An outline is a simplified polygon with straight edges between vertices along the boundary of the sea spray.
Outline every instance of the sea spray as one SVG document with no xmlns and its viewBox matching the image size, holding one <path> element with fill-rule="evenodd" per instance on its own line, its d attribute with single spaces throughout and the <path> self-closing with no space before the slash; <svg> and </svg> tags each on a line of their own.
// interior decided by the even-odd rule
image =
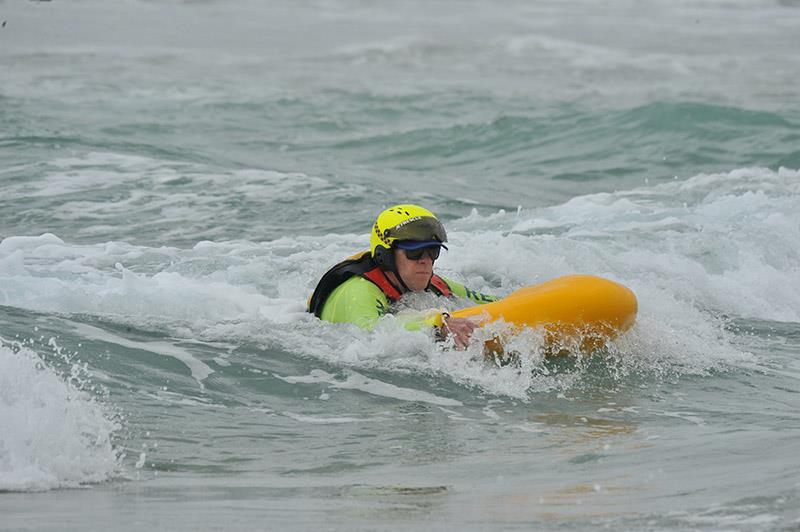
<svg viewBox="0 0 800 532">
<path fill-rule="evenodd" d="M 78 364 L 71 366 L 66 377 L 61 375 L 46 363 L 33 349 L 14 343 L 0 341 L 0 450 L 0 491 L 36 491 L 101 482 L 114 477 L 120 470 L 120 452 L 114 443 L 114 436 L 121 426 L 117 417 L 95 396 L 80 388 L 84 371 Z"/>
</svg>

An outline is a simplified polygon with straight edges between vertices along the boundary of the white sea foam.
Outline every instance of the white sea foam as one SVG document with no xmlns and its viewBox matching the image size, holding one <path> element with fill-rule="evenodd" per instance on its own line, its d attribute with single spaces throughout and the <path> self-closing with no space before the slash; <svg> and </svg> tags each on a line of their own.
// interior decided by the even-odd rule
<svg viewBox="0 0 800 532">
<path fill-rule="evenodd" d="M 92 397 L 61 378 L 44 364 L 37 354 L 27 348 L 13 349 L 0 343 L 0 491 L 35 491 L 100 482 L 113 477 L 120 468 L 118 452 L 113 445 L 112 439 L 119 426 L 104 406 Z"/>
<path fill-rule="evenodd" d="M 245 235 L 235 228 L 235 224 L 208 224 L 209 220 L 228 219 L 232 204 L 242 204 L 245 211 L 261 209 L 265 196 L 280 198 L 278 203 L 286 206 L 286 216 L 293 212 L 291 205 L 299 204 L 309 195 L 336 203 L 339 199 L 363 194 L 364 186 L 331 182 L 320 177 L 301 173 L 251 169 L 220 169 L 214 166 L 98 151 L 66 157 L 55 157 L 24 173 L 25 179 L 10 179 L 0 182 L 0 196 L 31 203 L 33 210 L 52 220 L 47 227 L 75 227 L 77 232 L 69 237 L 100 242 L 110 239 L 123 239 L 131 234 L 148 235 L 157 227 L 160 241 L 175 241 L 192 242 L 200 238 L 218 241 L 250 235 L 268 237 L 275 234 L 275 225 L 268 217 L 248 216 Z M 211 192 L 221 187 L 231 194 L 223 197 Z M 57 209 L 46 207 L 56 201 Z M 304 225 L 298 221 L 301 231 Z"/>
<path fill-rule="evenodd" d="M 289 383 L 325 383 L 334 388 L 345 389 L 355 389 L 375 395 L 410 401 L 415 401 L 444 406 L 463 406 L 460 401 L 437 396 L 428 392 L 401 387 L 370 378 L 351 370 L 345 373 L 345 380 L 338 379 L 333 375 L 321 370 L 312 370 L 308 376 L 274 376 Z"/>
<path fill-rule="evenodd" d="M 324 417 L 301 415 L 289 412 L 284 412 L 284 415 L 301 423 L 320 424 L 345 424 L 365 422 L 370 420 L 363 418 L 345 417 L 341 416 L 333 417 Z"/>
<path fill-rule="evenodd" d="M 77 156 L 57 158 L 47 162 L 41 178 L 37 180 L 28 179 L 21 183 L 3 185 L 3 191 L 11 197 L 21 198 L 31 197 L 57 196 L 92 190 L 111 188 L 126 184 L 137 183 L 145 192 L 132 189 L 124 200 L 106 201 L 95 206 L 96 210 L 104 207 L 108 213 L 113 209 L 130 205 L 143 198 L 157 202 L 147 208 L 181 205 L 186 194 L 190 194 L 195 205 L 210 204 L 218 200 L 202 192 L 223 181 L 226 187 L 234 187 L 243 195 L 262 192 L 267 188 L 272 194 L 279 195 L 288 201 L 304 197 L 311 191 L 319 192 L 331 186 L 329 182 L 321 178 L 298 173 L 288 173 L 266 170 L 243 169 L 215 173 L 206 166 L 176 161 L 168 161 L 141 156 L 104 152 L 90 152 Z M 170 186 L 177 178 L 191 184 L 195 187 L 186 193 L 170 190 L 171 194 L 163 197 L 158 193 L 161 188 Z M 90 202 L 71 200 L 67 205 L 94 205 Z"/>
<path fill-rule="evenodd" d="M 614 347 L 632 367 L 655 367 L 672 371 L 702 373 L 718 366 L 752 364 L 752 357 L 738 348 L 725 328 L 725 317 L 800 322 L 796 302 L 800 297 L 800 221 L 800 172 L 786 169 L 775 171 L 755 168 L 710 175 L 618 192 L 579 196 L 563 204 L 540 209 L 479 215 L 477 211 L 448 225 L 452 245 L 436 265 L 441 272 L 482 291 L 502 295 L 518 288 L 570 273 L 592 273 L 619 281 L 635 290 L 640 303 L 639 324 Z M 191 338 L 214 341 L 231 339 L 280 346 L 298 354 L 345 366 L 449 374 L 454 380 L 494 393 L 524 398 L 529 391 L 569 388 L 576 377 L 543 375 L 542 340 L 533 333 L 520 348 L 527 372 L 515 372 L 508 368 L 487 368 L 478 349 L 460 353 L 441 351 L 428 334 L 403 330 L 388 316 L 374 332 L 317 322 L 302 310 L 316 280 L 332 262 L 367 246 L 366 234 L 339 234 L 321 239 L 302 235 L 260 243 L 241 241 L 201 242 L 189 249 L 136 246 L 124 243 L 74 245 L 62 236 L 8 237 L 0 243 L 0 304 L 35 310 L 105 316 Z M 209 371 L 185 358 L 198 381 Z"/>
<path fill-rule="evenodd" d="M 74 327 L 81 337 L 88 338 L 133 349 L 139 349 L 174 358 L 186 365 L 192 376 L 202 388 L 205 379 L 214 372 L 210 367 L 192 355 L 189 351 L 174 344 L 162 341 L 139 342 L 126 339 L 99 328 L 79 323 L 73 323 Z"/>
<path fill-rule="evenodd" d="M 622 48 L 613 48 L 553 37 L 542 34 L 529 34 L 495 39 L 495 45 L 505 50 L 514 57 L 536 56 L 540 59 L 550 59 L 577 68 L 590 70 L 611 69 L 623 67 L 630 67 L 662 74 L 666 67 L 678 74 L 687 74 L 691 72 L 686 63 L 690 61 L 690 57 L 681 54 L 649 53 L 638 50 L 626 50 Z M 696 61 L 698 67 L 701 65 Z"/>
<path fill-rule="evenodd" d="M 184 251 L 172 248 L 153 249 L 113 243 L 90 246 L 70 246 L 51 234 L 38 237 L 10 237 L 0 242 L 0 276 L 3 280 L 0 303 L 34 310 L 109 315 L 164 317 L 196 320 L 204 317 L 215 320 L 244 315 L 258 315 L 260 307 L 274 305 L 275 301 L 260 294 L 250 285 L 237 287 L 224 280 L 225 272 L 211 272 L 207 275 L 190 275 L 161 270 L 151 275 L 135 273 L 123 266 L 123 262 L 156 261 L 159 269 L 186 256 Z"/>
</svg>

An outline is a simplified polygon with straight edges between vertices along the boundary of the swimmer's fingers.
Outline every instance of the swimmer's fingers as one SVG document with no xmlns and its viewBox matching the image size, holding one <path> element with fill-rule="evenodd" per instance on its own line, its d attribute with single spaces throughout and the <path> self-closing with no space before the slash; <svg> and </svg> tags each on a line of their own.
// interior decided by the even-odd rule
<svg viewBox="0 0 800 532">
<path fill-rule="evenodd" d="M 443 324 L 442 329 L 445 334 L 453 337 L 457 349 L 462 350 L 468 346 L 473 332 L 479 325 L 467 318 L 453 318 L 447 315 L 443 319 Z"/>
</svg>

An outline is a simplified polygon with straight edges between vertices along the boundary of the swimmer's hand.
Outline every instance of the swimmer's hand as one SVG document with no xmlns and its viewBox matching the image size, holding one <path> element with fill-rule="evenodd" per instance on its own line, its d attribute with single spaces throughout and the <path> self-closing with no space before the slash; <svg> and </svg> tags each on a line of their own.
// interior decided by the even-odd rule
<svg viewBox="0 0 800 532">
<path fill-rule="evenodd" d="M 440 330 L 444 337 L 452 336 L 457 350 L 464 350 L 468 346 L 473 332 L 478 326 L 475 322 L 467 318 L 454 318 L 446 313 L 442 313 L 442 323 Z"/>
</svg>

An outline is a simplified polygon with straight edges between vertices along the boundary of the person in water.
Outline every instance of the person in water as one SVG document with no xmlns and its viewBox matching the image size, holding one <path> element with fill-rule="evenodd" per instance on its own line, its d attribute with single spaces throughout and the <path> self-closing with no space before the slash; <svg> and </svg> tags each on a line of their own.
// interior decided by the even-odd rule
<svg viewBox="0 0 800 532">
<path fill-rule="evenodd" d="M 391 305 L 408 292 L 431 292 L 440 296 L 461 298 L 480 304 L 496 301 L 496 297 L 480 293 L 452 280 L 434 274 L 433 266 L 448 239 L 444 227 L 433 213 L 417 205 L 401 204 L 386 209 L 376 219 L 370 237 L 370 249 L 354 255 L 335 265 L 323 275 L 308 302 L 308 311 L 323 320 L 335 323 L 352 323 L 364 329 L 372 329 L 380 318 L 391 311 Z M 424 327 L 438 327 L 443 336 L 452 336 L 457 347 L 462 348 L 467 346 L 476 324 L 472 320 L 436 313 L 435 316 L 406 322 L 405 327 L 411 330 L 418 330 Z"/>
</svg>

